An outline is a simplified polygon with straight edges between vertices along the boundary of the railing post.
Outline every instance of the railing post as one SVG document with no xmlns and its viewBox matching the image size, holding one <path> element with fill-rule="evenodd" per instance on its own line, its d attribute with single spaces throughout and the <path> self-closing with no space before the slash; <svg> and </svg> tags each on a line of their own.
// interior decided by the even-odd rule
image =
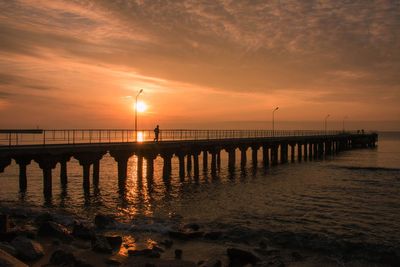
<svg viewBox="0 0 400 267">
<path fill-rule="evenodd" d="M 43 145 L 47 144 L 46 143 L 45 139 L 46 141 L 46 130 L 44 130 L 43 133 Z"/>
</svg>

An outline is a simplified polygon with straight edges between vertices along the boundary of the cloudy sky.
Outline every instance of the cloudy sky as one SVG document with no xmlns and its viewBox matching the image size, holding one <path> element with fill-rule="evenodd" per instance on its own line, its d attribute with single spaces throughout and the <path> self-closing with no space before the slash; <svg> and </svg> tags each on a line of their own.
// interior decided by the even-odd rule
<svg viewBox="0 0 400 267">
<path fill-rule="evenodd" d="M 197 123 L 229 121 L 268 121 L 275 106 L 281 107 L 277 116 L 282 121 L 321 121 L 327 114 L 331 114 L 331 120 L 339 122 L 346 115 L 349 121 L 392 121 L 390 127 L 395 128 L 400 117 L 400 0 L 286 0 L 254 1 L 212 0 L 208 1 L 128 0 L 0 0 L 0 127 L 44 127 L 48 128 L 77 127 L 128 128 L 133 126 L 133 100 L 138 90 L 145 89 L 140 98 L 148 104 L 148 110 L 139 116 L 142 127 L 150 127 L 157 123 L 167 127 L 185 128 Z"/>
</svg>

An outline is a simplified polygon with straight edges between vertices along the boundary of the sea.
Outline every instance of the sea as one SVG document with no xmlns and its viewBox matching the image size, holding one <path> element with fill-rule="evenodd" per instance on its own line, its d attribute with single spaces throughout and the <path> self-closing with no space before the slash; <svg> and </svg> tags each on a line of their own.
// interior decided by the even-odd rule
<svg viewBox="0 0 400 267">
<path fill-rule="evenodd" d="M 116 216 L 122 222 L 147 225 L 156 222 L 155 227 L 167 227 L 171 220 L 178 217 L 187 222 L 195 222 L 217 231 L 227 231 L 232 238 L 250 239 L 260 235 L 278 240 L 283 244 L 310 247 L 367 247 L 375 250 L 385 248 L 400 248 L 400 132 L 380 132 L 377 147 L 373 148 L 348 150 L 324 159 L 289 163 L 267 168 L 262 166 L 260 150 L 258 166 L 254 167 L 251 161 L 250 149 L 246 166 L 240 167 L 240 153 L 236 151 L 236 169 L 229 172 L 226 152 L 221 153 L 221 166 L 214 176 L 209 170 L 203 170 L 200 156 L 200 175 L 196 177 L 189 173 L 184 179 L 179 178 L 178 160 L 173 157 L 171 178 L 162 178 L 163 159 L 158 157 L 155 161 L 153 178 L 146 177 L 146 162 L 144 161 L 143 177 L 137 175 L 137 159 L 134 155 L 129 161 L 126 189 L 122 191 L 118 189 L 117 172 L 117 164 L 111 156 L 105 154 L 100 164 L 100 187 L 92 187 L 89 194 L 84 193 L 82 187 L 82 168 L 74 158 L 68 164 L 68 184 L 66 188 L 62 188 L 59 177 L 60 170 L 58 165 L 53 171 L 53 195 L 51 200 L 45 199 L 42 192 L 42 171 L 34 161 L 28 167 L 28 184 L 26 193 L 19 193 L 18 184 L 18 167 L 14 162 L 0 174 L 0 205 L 7 206 L 41 207 L 51 211 L 64 211 L 83 217 L 92 218 L 99 212 Z"/>
</svg>

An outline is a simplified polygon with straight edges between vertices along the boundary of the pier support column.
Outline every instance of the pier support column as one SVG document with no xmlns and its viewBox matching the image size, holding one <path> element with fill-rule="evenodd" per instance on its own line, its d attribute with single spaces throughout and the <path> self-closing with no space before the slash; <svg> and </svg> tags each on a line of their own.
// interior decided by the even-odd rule
<svg viewBox="0 0 400 267">
<path fill-rule="evenodd" d="M 45 197 L 47 198 L 51 197 L 52 193 L 52 169 L 54 169 L 55 168 L 58 161 L 58 160 L 55 156 L 51 155 L 40 155 L 34 159 L 39 165 L 43 172 L 43 192 Z"/>
<path fill-rule="evenodd" d="M 208 168 L 208 152 L 205 150 L 202 151 L 203 157 L 203 170 L 207 170 Z"/>
<path fill-rule="evenodd" d="M 217 165 L 217 152 L 215 151 L 210 151 L 212 157 L 211 158 L 211 171 L 214 175 L 216 173 Z"/>
<path fill-rule="evenodd" d="M 278 166 L 278 153 L 279 145 L 273 145 L 272 148 L 271 153 L 272 165 L 276 166 L 277 164 Z"/>
<path fill-rule="evenodd" d="M 164 162 L 163 165 L 163 177 L 166 178 L 170 177 L 172 169 L 172 165 L 171 162 L 173 154 L 171 153 L 166 152 L 161 154 L 162 157 Z"/>
<path fill-rule="evenodd" d="M 199 176 L 199 156 L 200 152 L 196 151 L 194 152 L 193 153 L 193 158 L 194 172 L 194 176 L 197 177 Z"/>
<path fill-rule="evenodd" d="M 253 167 L 256 167 L 258 162 L 258 157 L 257 159 L 259 146 L 253 146 L 251 147 L 252 151 L 252 163 Z"/>
<path fill-rule="evenodd" d="M 146 154 L 145 153 L 144 157 L 146 161 L 146 178 L 152 178 L 154 174 L 154 161 L 157 155 L 150 153 Z"/>
<path fill-rule="evenodd" d="M 228 155 L 228 169 L 231 171 L 235 169 L 235 162 L 236 160 L 235 149 L 234 147 L 230 147 L 225 149 L 227 151 Z"/>
<path fill-rule="evenodd" d="M 95 160 L 93 163 L 93 184 L 96 188 L 97 187 L 99 186 L 100 172 L 100 160 Z"/>
<path fill-rule="evenodd" d="M 295 160 L 295 144 L 290 144 L 291 150 L 291 162 L 294 162 Z"/>
<path fill-rule="evenodd" d="M 319 158 L 323 158 L 324 152 L 324 146 L 322 142 L 318 144 L 318 156 Z"/>
<path fill-rule="evenodd" d="M 60 178 L 61 184 L 64 188 L 67 185 L 68 181 L 67 167 L 67 163 L 70 159 L 70 156 L 68 155 L 66 155 L 62 157 L 60 161 Z"/>
<path fill-rule="evenodd" d="M 32 159 L 28 157 L 19 157 L 15 159 L 16 162 L 19 166 L 19 186 L 20 192 L 26 192 L 27 186 L 27 177 L 26 170 L 28 163 L 29 165 Z"/>
<path fill-rule="evenodd" d="M 139 154 L 137 156 L 137 176 L 138 178 L 142 178 L 143 176 L 143 155 Z"/>
<path fill-rule="evenodd" d="M 119 189 L 121 190 L 125 189 L 126 182 L 127 176 L 127 166 L 129 158 L 133 155 L 133 151 L 110 151 L 110 155 L 114 158 L 117 163 L 118 173 L 118 181 Z"/>
<path fill-rule="evenodd" d="M 247 151 L 248 147 L 246 146 L 241 147 L 239 148 L 241 153 L 241 166 L 244 167 L 246 165 L 247 161 Z"/>
<path fill-rule="evenodd" d="M 284 143 L 282 143 L 281 146 L 281 163 L 287 163 L 288 153 L 288 144 Z"/>
<path fill-rule="evenodd" d="M 302 160 L 302 143 L 297 143 L 298 153 L 297 157 L 298 155 L 298 161 L 301 162 Z"/>
<path fill-rule="evenodd" d="M 304 160 L 307 161 L 308 159 L 308 143 L 304 143 Z"/>
<path fill-rule="evenodd" d="M 190 174 L 192 169 L 192 154 L 190 153 L 188 154 L 187 155 L 187 173 Z"/>
<path fill-rule="evenodd" d="M 179 176 L 181 179 L 185 177 L 185 155 L 184 153 L 180 153 L 176 156 L 178 156 L 179 164 Z"/>
<path fill-rule="evenodd" d="M 221 151 L 219 148 L 216 153 L 217 157 L 217 166 L 219 170 L 221 166 Z"/>
<path fill-rule="evenodd" d="M 318 143 L 313 143 L 313 158 L 316 159 L 318 158 Z"/>
<path fill-rule="evenodd" d="M 11 158 L 7 157 L 0 157 L 0 173 L 4 172 L 5 168 L 9 165 L 11 164 Z"/>
<path fill-rule="evenodd" d="M 83 186 L 85 193 L 88 193 L 90 189 L 90 166 L 98 161 L 98 165 L 100 160 L 105 152 L 100 152 L 102 153 L 78 153 L 73 156 L 79 161 L 79 163 L 83 169 Z M 99 169 L 95 170 L 97 173 L 96 174 L 94 168 L 93 167 L 93 181 L 97 181 L 96 182 L 98 186 L 98 177 Z M 99 165 L 95 167 L 99 168 Z"/>
<path fill-rule="evenodd" d="M 269 165 L 269 148 L 268 146 L 264 146 L 262 147 L 263 151 L 262 149 L 263 157 L 263 163 L 264 167 L 268 167 Z"/>
<path fill-rule="evenodd" d="M 309 152 L 309 156 L 308 154 L 309 157 L 309 160 L 312 160 L 313 156 L 313 144 L 311 143 L 310 142 L 308 148 Z"/>
</svg>

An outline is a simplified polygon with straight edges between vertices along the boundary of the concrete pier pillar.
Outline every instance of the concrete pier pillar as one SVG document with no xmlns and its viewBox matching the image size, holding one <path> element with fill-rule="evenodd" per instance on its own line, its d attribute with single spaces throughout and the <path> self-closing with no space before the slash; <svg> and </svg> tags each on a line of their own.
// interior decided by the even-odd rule
<svg viewBox="0 0 400 267">
<path fill-rule="evenodd" d="M 179 167 L 179 176 L 180 178 L 184 178 L 185 176 L 185 154 L 181 153 L 179 155 L 178 153 Z"/>
<path fill-rule="evenodd" d="M 60 180 L 62 185 L 65 186 L 68 182 L 67 165 L 67 160 L 64 160 L 60 161 Z"/>
<path fill-rule="evenodd" d="M 287 163 L 288 153 L 288 144 L 284 143 L 282 143 L 281 146 L 281 163 Z"/>
<path fill-rule="evenodd" d="M 154 161 L 156 157 L 156 155 L 151 154 L 147 154 L 143 157 L 145 157 L 146 163 L 146 176 L 148 179 L 153 177 L 154 173 Z"/>
<path fill-rule="evenodd" d="M 55 156 L 51 155 L 39 155 L 34 159 L 39 165 L 43 172 L 43 192 L 45 197 L 47 198 L 51 197 L 52 193 L 52 171 L 56 166 L 58 160 Z"/>
<path fill-rule="evenodd" d="M 164 178 L 168 178 L 171 174 L 172 168 L 171 159 L 172 161 L 172 153 L 164 153 L 160 156 L 162 156 L 164 162 L 163 163 L 163 176 Z"/>
<path fill-rule="evenodd" d="M 217 166 L 217 152 L 215 151 L 211 151 L 211 172 L 214 173 L 216 172 Z"/>
<path fill-rule="evenodd" d="M 187 154 L 187 173 L 190 174 L 192 169 L 192 154 L 188 153 L 190 154 Z"/>
<path fill-rule="evenodd" d="M 118 182 L 120 191 L 121 191 L 125 188 L 127 176 L 127 167 L 129 158 L 133 155 L 133 151 L 124 150 L 120 151 L 116 150 L 114 151 L 110 151 L 110 155 L 114 158 L 117 163 L 118 175 Z"/>
<path fill-rule="evenodd" d="M 264 167 L 268 167 L 269 165 L 269 148 L 268 146 L 264 146 L 262 147 L 263 151 L 262 149 L 263 157 L 263 163 Z"/>
<path fill-rule="evenodd" d="M 304 160 L 307 161 L 308 159 L 308 144 L 306 143 L 304 143 Z"/>
<path fill-rule="evenodd" d="M 294 162 L 295 160 L 295 144 L 290 144 L 291 150 L 291 162 Z"/>
<path fill-rule="evenodd" d="M 247 151 L 248 147 L 246 146 L 242 147 L 239 148 L 241 153 L 241 166 L 244 167 L 246 165 L 247 161 Z"/>
<path fill-rule="evenodd" d="M 301 162 L 302 160 L 302 143 L 298 143 L 297 146 L 298 153 L 297 151 L 298 155 L 297 155 L 298 157 L 298 161 Z"/>
<path fill-rule="evenodd" d="M 230 170 L 234 170 L 235 166 L 236 157 L 235 152 L 235 148 L 231 147 L 227 148 L 226 147 L 227 154 L 228 152 L 228 169 Z"/>
<path fill-rule="evenodd" d="M 310 142 L 308 148 L 309 152 L 309 156 L 308 154 L 309 157 L 309 160 L 312 160 L 313 156 L 313 144 L 311 143 Z"/>
<path fill-rule="evenodd" d="M 19 166 L 19 186 L 20 192 L 26 192 L 27 186 L 27 175 L 26 170 L 28 163 L 29 165 L 32 159 L 28 157 L 19 157 L 15 159 L 16 162 Z"/>
<path fill-rule="evenodd" d="M 85 192 L 89 192 L 90 186 L 90 163 L 85 163 L 81 164 L 83 168 L 83 187 Z"/>
<path fill-rule="evenodd" d="M 320 142 L 318 145 L 318 156 L 319 158 L 323 158 L 324 152 L 324 147 L 323 142 Z"/>
<path fill-rule="evenodd" d="M 274 145 L 272 148 L 271 153 L 272 165 L 276 166 L 277 164 L 278 166 L 278 153 L 279 145 Z"/>
<path fill-rule="evenodd" d="M 313 143 L 313 158 L 316 159 L 318 158 L 318 143 Z"/>
<path fill-rule="evenodd" d="M 258 157 L 258 151 L 259 147 L 257 146 L 253 146 L 251 147 L 252 151 L 252 164 L 253 166 L 257 166 L 258 160 L 257 155 Z"/>
<path fill-rule="evenodd" d="M 100 160 L 95 160 L 93 163 L 93 185 L 96 187 L 98 187 L 99 183 L 100 175 Z"/>
<path fill-rule="evenodd" d="M 199 152 L 194 152 L 193 154 L 194 176 L 197 177 L 199 176 Z"/>
<path fill-rule="evenodd" d="M 208 152 L 205 150 L 203 150 L 203 170 L 207 170 L 208 168 Z"/>
<path fill-rule="evenodd" d="M 143 176 L 143 155 L 139 155 L 141 154 L 137 155 L 137 176 L 138 178 L 142 178 Z"/>
<path fill-rule="evenodd" d="M 217 155 L 217 166 L 219 170 L 221 166 L 221 152 L 219 148 L 216 153 Z"/>
</svg>

